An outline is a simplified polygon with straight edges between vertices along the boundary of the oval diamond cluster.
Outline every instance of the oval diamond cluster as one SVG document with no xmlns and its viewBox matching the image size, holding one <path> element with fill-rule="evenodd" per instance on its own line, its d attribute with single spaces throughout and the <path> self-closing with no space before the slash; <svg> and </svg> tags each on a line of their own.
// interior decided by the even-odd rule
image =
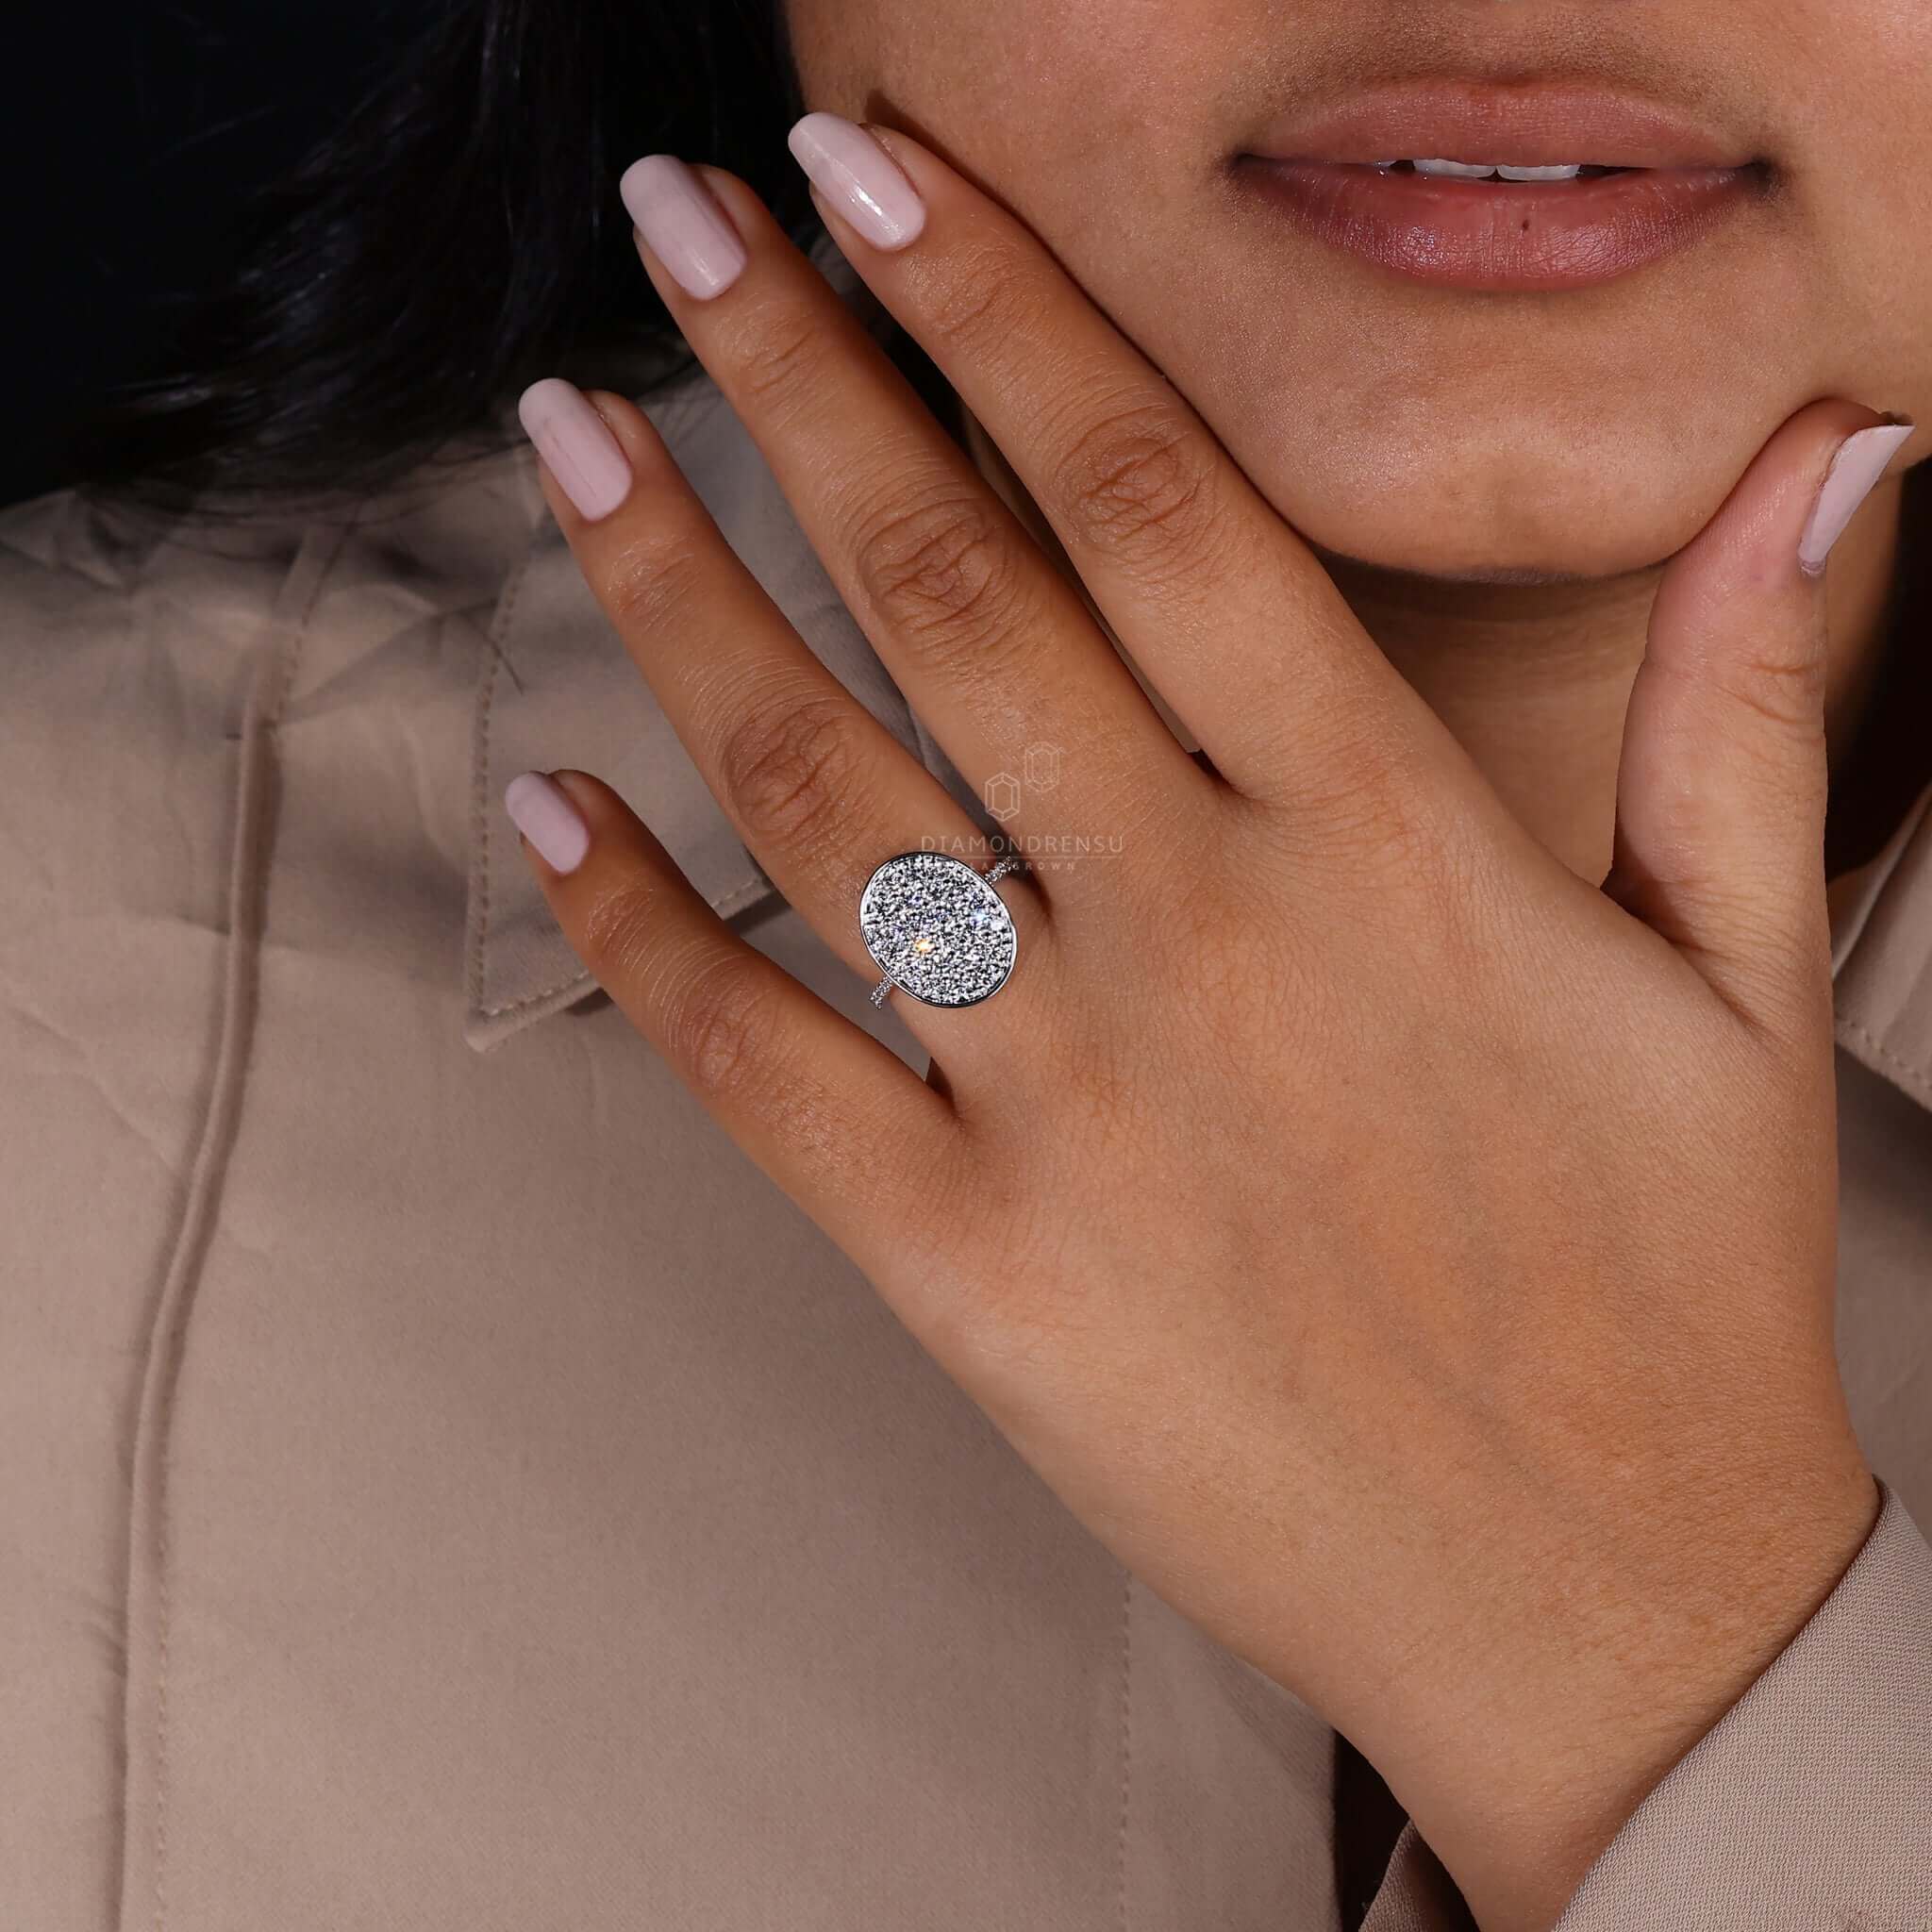
<svg viewBox="0 0 1932 1932">
<path fill-rule="evenodd" d="M 941 852 L 914 852 L 889 858 L 871 875 L 860 899 L 859 923 L 864 944 L 882 973 L 906 992 L 925 1003 L 941 1007 L 964 1007 L 987 998 L 1004 983 L 1015 961 L 1017 939 L 1011 917 L 995 889 L 966 862 Z"/>
</svg>

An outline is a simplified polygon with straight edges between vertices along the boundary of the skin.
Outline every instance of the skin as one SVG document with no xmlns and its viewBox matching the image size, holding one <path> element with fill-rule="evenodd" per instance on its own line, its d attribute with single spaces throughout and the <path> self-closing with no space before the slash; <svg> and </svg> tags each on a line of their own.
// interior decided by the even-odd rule
<svg viewBox="0 0 1932 1932">
<path fill-rule="evenodd" d="M 1616 747 L 1658 565 L 1704 525 L 1771 431 L 1807 400 L 1839 394 L 1932 422 L 1932 174 L 1924 165 L 1924 130 L 1932 112 L 1932 13 L 1915 0 L 1752 0 L 1724 7 L 1643 0 L 1610 7 L 1339 5 L 1302 0 L 788 0 L 787 18 L 808 105 L 904 129 L 943 156 L 1039 233 L 1097 306 L 1174 382 L 1259 491 L 1331 565 L 1374 639 L 1454 728 L 1521 818 L 1581 875 L 1599 881 L 1609 864 Z M 1609 286 L 1552 298 L 1408 287 L 1258 214 L 1227 188 L 1229 162 L 1288 107 L 1431 65 L 1494 75 L 1557 72 L 1645 84 L 1694 104 L 1778 168 L 1781 194 L 1698 249 Z M 1833 742 L 1848 744 L 1895 529 L 1899 468 L 1835 558 Z"/>
<path fill-rule="evenodd" d="M 1489 1932 L 1546 1928 L 1632 1808 L 1789 1641 L 1856 1556 L 1877 1507 L 1832 1355 L 1837 1161 L 1823 834 L 1832 743 L 1867 677 L 1897 514 L 1896 481 L 1874 493 L 1822 581 L 1797 570 L 1797 540 L 1832 453 L 1881 408 L 1924 416 L 1932 262 L 1898 250 L 1911 203 L 1904 9 L 1757 7 L 1699 27 L 1631 6 L 1601 25 L 1636 64 L 1694 49 L 1792 170 L 1792 195 L 1724 247 L 1529 313 L 1521 361 L 1496 377 L 1471 296 L 1398 290 L 1220 210 L 1209 163 L 1308 62 L 1345 77 L 1363 51 L 1225 2 L 1203 9 L 1003 10 L 793 8 L 810 105 L 872 115 L 929 211 L 909 247 L 878 252 L 820 201 L 834 238 L 965 401 L 973 456 L 928 416 L 739 180 L 703 170 L 751 257 L 730 290 L 697 302 L 639 244 L 651 281 L 760 446 L 844 599 L 950 757 L 977 784 L 1042 739 L 1064 748 L 1062 782 L 1008 830 L 1118 832 L 1119 854 L 1008 884 L 1023 963 L 993 1002 L 961 1014 L 898 1002 L 934 1069 L 925 1082 L 717 923 L 618 797 L 588 774 L 558 774 L 591 837 L 567 875 L 528 856 L 566 934 L 641 1033 L 832 1238 L 1089 1527 L 1172 1604 L 1327 1717 L 1379 1768 Z M 872 865 L 921 836 L 973 837 L 931 778 L 829 681 L 733 558 L 639 410 L 593 391 L 635 478 L 621 508 L 587 524 L 544 470 L 544 492 L 612 623 L 751 849 L 833 950 L 871 979 L 852 912 Z M 1191 760 L 1112 647 L 1125 650 L 1211 772 Z M 1746 349 L 1690 326 L 1712 302 L 1740 315 Z M 1244 316 L 1284 317 L 1262 356 Z"/>
</svg>

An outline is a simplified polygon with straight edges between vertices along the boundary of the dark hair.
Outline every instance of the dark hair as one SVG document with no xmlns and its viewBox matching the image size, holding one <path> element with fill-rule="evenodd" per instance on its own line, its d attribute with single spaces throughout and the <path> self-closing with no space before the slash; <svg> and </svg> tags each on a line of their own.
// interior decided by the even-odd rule
<svg viewBox="0 0 1932 1932">
<path fill-rule="evenodd" d="M 233 252 L 234 276 L 175 322 L 161 368 L 111 392 L 74 433 L 68 460 L 88 491 L 180 513 L 242 511 L 265 495 L 349 501 L 394 482 L 427 460 L 458 461 L 503 447 L 502 404 L 541 375 L 599 383 L 602 359 L 620 347 L 645 375 L 631 390 L 644 394 L 694 366 L 638 261 L 615 187 L 622 169 L 642 153 L 671 152 L 741 175 L 797 237 L 818 221 L 783 136 L 803 108 L 778 0 L 444 0 L 368 92 L 287 178 L 267 183 L 248 205 Z"/>
</svg>

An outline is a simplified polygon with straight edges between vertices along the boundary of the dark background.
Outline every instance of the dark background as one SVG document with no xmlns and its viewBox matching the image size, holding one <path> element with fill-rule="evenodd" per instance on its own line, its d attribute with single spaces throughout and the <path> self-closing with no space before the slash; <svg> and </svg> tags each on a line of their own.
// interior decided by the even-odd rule
<svg viewBox="0 0 1932 1932">
<path fill-rule="evenodd" d="M 242 197 L 266 175 L 285 169 L 334 122 L 437 0 L 179 0 L 175 4 L 63 6 L 57 0 L 35 10 L 40 55 L 29 58 L 16 40 L 6 124 L 7 258 L 12 267 L 5 333 L 11 379 L 0 455 L 0 502 L 13 502 L 75 480 L 64 452 L 65 425 L 112 382 L 145 372 L 163 357 L 175 308 L 224 273 Z"/>
</svg>

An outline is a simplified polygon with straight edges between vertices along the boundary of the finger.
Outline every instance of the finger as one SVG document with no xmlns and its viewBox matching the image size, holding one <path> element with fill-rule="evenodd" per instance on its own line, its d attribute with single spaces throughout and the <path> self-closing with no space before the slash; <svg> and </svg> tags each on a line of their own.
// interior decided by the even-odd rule
<svg viewBox="0 0 1932 1932">
<path fill-rule="evenodd" d="M 855 315 L 742 182 L 716 169 L 691 170 L 666 155 L 634 163 L 622 183 L 647 273 L 696 353 L 748 428 L 840 593 L 915 709 L 972 784 L 1022 769 L 1027 746 L 1049 741 L 1064 752 L 1061 785 L 1050 795 L 1024 787 L 1013 829 L 1043 829 L 1040 814 L 1092 816 L 1112 807 L 1123 780 L 1164 768 L 1171 783 L 1206 792 L 1204 781 L 1091 618 L 1075 589 L 1054 568 Z M 724 288 L 712 293 L 683 255 L 694 196 L 703 198 L 705 220 L 732 234 L 744 260 Z"/>
<path fill-rule="evenodd" d="M 1909 425 L 1840 400 L 1801 409 L 1765 445 L 1717 514 L 1666 569 L 1653 607 L 1645 655 L 1631 691 L 1619 771 L 1615 858 L 1603 890 L 1674 941 L 1740 1012 L 1775 1030 L 1829 1028 L 1829 935 L 1822 854 L 1828 778 L 1825 755 L 1826 610 L 1821 555 L 1912 432 Z"/>
<path fill-rule="evenodd" d="M 705 780 L 768 875 L 832 949 L 869 982 L 879 977 L 860 937 L 857 914 L 863 887 L 875 866 L 895 853 L 924 848 L 948 852 L 984 869 L 986 841 L 957 803 L 817 658 L 733 551 L 642 410 L 611 391 L 580 392 L 552 377 L 527 391 L 521 407 L 545 457 L 541 485 L 587 581 Z M 588 520 L 559 482 L 586 475 L 613 479 L 593 503 L 603 513 Z M 1038 915 L 1016 907 L 1016 923 Z"/>
<path fill-rule="evenodd" d="M 1038 504 L 1120 641 L 1230 783 L 1254 794 L 1292 796 L 1300 781 L 1329 794 L 1334 775 L 1314 768 L 1324 746 L 1356 743 L 1379 712 L 1405 714 L 1412 729 L 1427 708 L 1366 634 L 1318 558 L 1259 493 L 1170 381 L 1105 316 L 1029 229 L 919 143 L 895 129 L 865 129 L 828 114 L 810 114 L 793 128 L 791 145 L 815 181 L 814 201 L 855 268 L 959 393 Z M 924 219 L 910 243 L 895 242 L 868 209 L 860 179 L 878 183 L 871 198 L 921 204 Z"/>
<path fill-rule="evenodd" d="M 945 1101 L 886 1046 L 843 1018 L 732 931 L 687 882 L 662 847 L 609 787 L 583 773 L 564 771 L 513 779 L 505 796 L 527 858 L 573 949 L 620 1008 L 739 1145 L 870 1274 L 893 1259 L 878 1251 L 891 1229 L 903 1226 L 955 1158 L 955 1116 Z"/>
</svg>

